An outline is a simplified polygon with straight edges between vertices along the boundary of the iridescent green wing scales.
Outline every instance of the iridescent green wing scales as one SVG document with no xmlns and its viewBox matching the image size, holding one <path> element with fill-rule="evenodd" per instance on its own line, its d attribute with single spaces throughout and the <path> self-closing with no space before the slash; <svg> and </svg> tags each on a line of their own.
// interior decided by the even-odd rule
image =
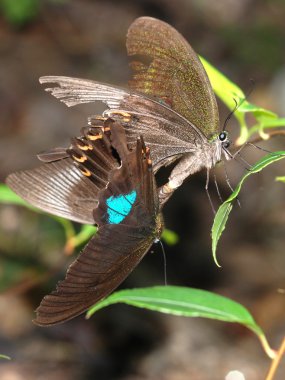
<svg viewBox="0 0 285 380">
<path fill-rule="evenodd" d="M 213 91 L 206 73 L 197 55 L 180 33 L 172 27 L 164 22 L 150 17 L 141 17 L 134 21 L 128 30 L 127 39 L 127 48 L 129 56 L 139 56 L 138 60 L 134 61 L 131 65 L 134 71 L 133 78 L 130 82 L 131 88 L 148 95 L 156 96 L 171 106 L 171 108 L 183 116 L 203 132 L 208 139 L 219 130 L 219 118 L 216 100 Z M 151 62 L 144 62 L 141 56 L 149 58 Z"/>
</svg>

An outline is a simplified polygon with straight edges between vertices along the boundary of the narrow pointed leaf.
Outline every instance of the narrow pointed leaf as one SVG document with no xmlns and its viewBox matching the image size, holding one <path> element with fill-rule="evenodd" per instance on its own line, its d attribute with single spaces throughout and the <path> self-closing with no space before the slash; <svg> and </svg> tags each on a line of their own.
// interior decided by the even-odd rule
<svg viewBox="0 0 285 380">
<path fill-rule="evenodd" d="M 277 178 L 276 176 L 276 181 L 277 181 L 285 183 L 285 176 L 278 176 Z"/>
<path fill-rule="evenodd" d="M 217 260 L 216 253 L 217 244 L 225 227 L 228 217 L 231 211 L 233 206 L 232 203 L 228 202 L 224 202 L 220 207 L 215 217 L 214 222 L 212 228 L 212 251 L 214 260 L 217 266 L 221 267 L 220 266 Z"/>
<path fill-rule="evenodd" d="M 12 360 L 11 359 L 10 357 L 6 355 L 0 354 L 0 359 Z"/>
<path fill-rule="evenodd" d="M 104 299 L 89 309 L 87 316 L 89 318 L 97 311 L 105 307 L 118 303 L 123 303 L 134 306 L 173 315 L 189 317 L 203 317 L 222 321 L 242 324 L 257 334 L 258 336 L 263 335 L 261 328 L 257 325 L 250 313 L 241 305 L 236 302 L 222 296 L 204 290 L 174 286 L 156 286 L 156 287 L 132 289 L 119 291 Z"/>
<path fill-rule="evenodd" d="M 285 158 L 285 151 L 278 151 L 269 154 L 265 156 L 257 162 L 251 168 L 242 178 L 231 195 L 229 197 L 219 208 L 215 216 L 213 224 L 211 233 L 212 239 L 212 252 L 214 260 L 219 266 L 217 262 L 216 251 L 218 242 L 225 227 L 230 212 L 232 208 L 232 203 L 237 197 L 245 180 L 251 175 L 259 172 L 266 167 L 271 164 L 284 158 Z"/>
</svg>

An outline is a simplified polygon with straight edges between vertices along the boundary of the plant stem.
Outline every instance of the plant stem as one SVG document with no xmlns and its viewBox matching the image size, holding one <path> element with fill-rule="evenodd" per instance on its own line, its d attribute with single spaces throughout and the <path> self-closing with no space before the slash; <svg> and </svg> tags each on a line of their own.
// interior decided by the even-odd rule
<svg viewBox="0 0 285 380">
<path fill-rule="evenodd" d="M 59 222 L 62 226 L 65 232 L 66 239 L 66 243 L 64 248 L 64 252 L 66 255 L 70 255 L 73 253 L 74 249 L 74 248 L 72 240 L 76 233 L 72 223 L 68 220 L 60 217 L 54 216 L 52 217 Z"/>
<path fill-rule="evenodd" d="M 267 132 L 266 133 L 269 137 L 270 138 L 277 136 L 283 136 L 285 135 L 285 131 L 283 130 L 276 130 Z M 251 143 L 257 143 L 261 141 L 265 141 L 259 136 L 249 141 Z"/>
<path fill-rule="evenodd" d="M 272 380 L 274 376 L 279 365 L 281 359 L 284 354 L 285 350 L 285 336 L 279 349 L 276 353 L 275 357 L 271 364 L 269 371 L 267 375 L 266 380 Z"/>
<path fill-rule="evenodd" d="M 265 352 L 270 359 L 275 360 L 277 356 L 277 352 L 271 348 L 264 334 L 260 335 L 258 333 L 258 337 Z"/>
</svg>

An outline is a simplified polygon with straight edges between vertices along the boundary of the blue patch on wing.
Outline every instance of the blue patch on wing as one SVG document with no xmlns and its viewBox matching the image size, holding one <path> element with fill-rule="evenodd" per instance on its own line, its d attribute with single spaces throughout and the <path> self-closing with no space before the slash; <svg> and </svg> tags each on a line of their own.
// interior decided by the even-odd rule
<svg viewBox="0 0 285 380">
<path fill-rule="evenodd" d="M 110 197 L 106 200 L 108 217 L 108 222 L 111 224 L 118 224 L 124 220 L 125 218 L 130 212 L 135 201 L 137 196 L 137 192 L 134 190 L 128 194 L 122 195 L 120 195 L 116 197 L 112 196 Z"/>
</svg>

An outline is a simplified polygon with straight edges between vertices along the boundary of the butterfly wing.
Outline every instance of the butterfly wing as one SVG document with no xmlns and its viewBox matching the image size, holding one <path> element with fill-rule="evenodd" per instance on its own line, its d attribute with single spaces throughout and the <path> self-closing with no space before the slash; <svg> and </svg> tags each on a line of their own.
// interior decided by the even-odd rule
<svg viewBox="0 0 285 380">
<path fill-rule="evenodd" d="M 208 138 L 219 130 L 219 120 L 217 104 L 212 88 L 207 75 L 197 55 L 181 34 L 168 24 L 162 21 L 149 17 L 140 17 L 133 22 L 128 30 L 126 47 L 130 56 L 139 56 L 137 60 L 130 64 L 134 71 L 133 77 L 129 84 L 131 88 L 145 94 L 155 96 L 163 100 L 170 105 L 173 109 L 183 116 L 202 131 Z M 145 62 L 141 56 L 149 58 L 150 62 Z"/>
<path fill-rule="evenodd" d="M 128 94 L 126 91 L 118 87 L 105 84 L 90 80 L 61 76 L 44 76 L 39 78 L 40 84 L 52 83 L 56 83 L 58 87 L 46 88 L 45 90 L 57 98 L 68 106 L 73 106 L 84 103 L 90 103 L 98 100 L 108 105 L 109 108 L 119 108 L 121 100 Z"/>
<path fill-rule="evenodd" d="M 99 190 L 105 187 L 108 181 L 108 172 L 118 166 L 117 160 L 112 156 L 110 143 L 107 137 L 103 133 L 100 129 L 108 126 L 108 123 L 98 119 L 93 121 L 97 128 L 95 132 L 89 131 L 89 127 L 85 129 L 85 134 L 79 138 L 73 138 L 70 149 L 56 149 L 48 153 L 41 154 L 40 159 L 46 163 L 34 169 L 14 173 L 8 176 L 6 182 L 13 191 L 29 203 L 38 208 L 46 212 L 72 220 L 84 224 L 94 224 L 93 209 L 97 207 Z"/>
<path fill-rule="evenodd" d="M 86 311 L 90 306 L 109 294 L 122 282 L 140 261 L 152 244 L 154 239 L 160 232 L 160 226 L 158 221 L 159 205 L 149 154 L 140 138 L 135 149 L 132 153 L 128 152 L 125 143 L 119 139 L 119 135 L 113 135 L 113 144 L 121 155 L 122 163 L 120 168 L 110 172 L 110 181 L 106 189 L 100 191 L 98 208 L 94 212 L 94 217 L 99 226 L 98 233 L 91 239 L 75 262 L 69 268 L 65 280 L 59 283 L 56 290 L 43 299 L 37 311 L 36 324 L 43 325 L 50 325 L 66 321 Z"/>
<path fill-rule="evenodd" d="M 93 81 L 74 78 L 49 76 L 40 78 L 40 83 L 56 83 L 56 86 L 46 89 L 51 94 L 69 106 L 98 100 L 104 102 L 110 109 L 105 114 L 119 121 L 126 129 L 128 140 L 135 147 L 137 137 L 143 135 L 147 146 L 151 149 L 154 168 L 157 170 L 159 166 L 173 161 L 173 157 L 177 159 L 182 154 L 191 152 L 196 150 L 198 144 L 202 144 L 205 138 L 202 132 L 183 117 L 168 107 L 163 103 L 159 102 L 140 94 L 131 92 L 117 87 Z M 89 124 L 93 127 L 93 116 L 89 120 Z"/>
<path fill-rule="evenodd" d="M 37 310 L 37 315 L 34 322 L 40 326 L 51 325 L 63 322 L 75 317 L 85 311 L 94 304 L 112 292 L 129 274 L 139 262 L 151 246 L 153 241 L 150 237 L 147 239 L 138 234 L 136 227 L 119 225 L 104 225 L 90 241 L 84 249 L 77 260 L 70 266 L 65 279 L 57 285 L 57 289 L 49 295 L 45 296 Z"/>
<path fill-rule="evenodd" d="M 17 194 L 26 201 L 32 205 L 46 212 L 72 220 L 81 223 L 94 224 L 94 219 L 92 213 L 97 204 L 97 198 L 98 190 L 79 170 L 75 168 L 72 159 L 68 158 L 62 160 L 41 165 L 35 169 L 17 172 L 9 175 L 6 181 L 7 185 Z"/>
<path fill-rule="evenodd" d="M 203 144 L 205 137 L 194 125 L 190 125 L 188 121 L 182 117 L 165 105 L 148 98 L 135 94 L 131 94 L 120 102 L 120 106 L 125 111 L 115 110 L 105 111 L 105 114 L 119 121 L 124 127 L 127 133 L 128 141 L 134 145 L 138 135 L 143 135 L 147 146 L 151 149 L 153 162 L 156 171 L 163 164 L 167 164 L 175 158 L 176 159 L 181 155 L 188 153 L 195 152 L 198 146 Z M 92 116 L 89 120 L 90 125 L 93 125 Z"/>
<path fill-rule="evenodd" d="M 47 151 L 45 151 L 41 153 L 37 154 L 37 157 L 40 161 L 45 162 L 52 162 L 60 160 L 66 158 L 70 157 L 69 156 L 67 152 L 66 148 L 62 147 L 57 147 Z"/>
</svg>

